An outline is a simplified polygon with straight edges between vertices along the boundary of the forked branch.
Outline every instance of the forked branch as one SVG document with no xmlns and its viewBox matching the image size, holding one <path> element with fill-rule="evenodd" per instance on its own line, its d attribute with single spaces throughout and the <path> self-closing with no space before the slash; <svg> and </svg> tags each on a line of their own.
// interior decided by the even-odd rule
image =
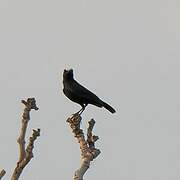
<svg viewBox="0 0 180 180">
<path fill-rule="evenodd" d="M 73 180 L 83 180 L 83 177 L 86 172 L 90 166 L 90 162 L 94 160 L 100 153 L 100 150 L 95 148 L 95 143 L 98 139 L 98 136 L 93 136 L 93 135 L 92 131 L 95 124 L 95 121 L 92 119 L 88 122 L 89 124 L 87 131 L 87 140 L 86 140 L 82 129 L 80 129 L 80 125 L 81 119 L 82 119 L 80 115 L 76 113 L 71 117 L 67 119 L 67 121 L 69 124 L 71 128 L 73 133 L 74 133 L 74 137 L 76 137 L 80 146 L 81 154 L 81 164 L 79 169 L 77 170 L 76 170 L 74 175 Z"/>
<path fill-rule="evenodd" d="M 36 103 L 35 98 L 28 98 L 27 101 L 23 100 L 22 101 L 22 102 L 25 106 L 24 111 L 22 117 L 22 122 L 21 127 L 20 134 L 17 141 L 19 145 L 19 159 L 12 175 L 11 180 L 18 180 L 22 172 L 25 167 L 33 157 L 33 153 L 34 143 L 38 136 L 40 136 L 40 129 L 34 130 L 33 131 L 28 143 L 27 147 L 24 145 L 26 145 L 25 138 L 27 128 L 29 120 L 30 120 L 30 112 L 32 109 L 37 110 L 38 110 L 38 106 L 37 108 Z"/>
</svg>

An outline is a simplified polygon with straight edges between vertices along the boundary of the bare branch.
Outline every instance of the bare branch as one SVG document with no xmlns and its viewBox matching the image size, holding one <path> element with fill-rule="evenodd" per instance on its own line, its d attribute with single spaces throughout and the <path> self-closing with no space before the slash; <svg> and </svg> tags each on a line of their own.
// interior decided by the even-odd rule
<svg viewBox="0 0 180 180">
<path fill-rule="evenodd" d="M 22 117 L 22 123 L 21 127 L 20 134 L 17 141 L 19 145 L 19 159 L 15 168 L 13 174 L 11 178 L 11 180 L 18 180 L 24 168 L 29 162 L 33 157 L 33 154 L 34 142 L 40 134 L 40 129 L 34 130 L 33 131 L 32 135 L 29 139 L 29 141 L 26 149 L 25 147 L 25 143 L 26 145 L 25 138 L 26 132 L 29 120 L 30 120 L 30 112 L 32 109 L 37 110 L 38 110 L 38 106 L 37 108 L 36 103 L 35 98 L 28 98 L 27 101 L 23 100 L 22 101 L 22 102 L 25 106 L 24 111 Z"/>
<path fill-rule="evenodd" d="M 2 178 L 6 173 L 6 171 L 4 169 L 0 171 L 0 180 L 2 179 Z"/>
<path fill-rule="evenodd" d="M 93 119 L 90 121 L 89 122 L 89 126 L 87 132 L 87 142 L 85 139 L 84 134 L 82 129 L 80 129 L 80 125 L 81 119 L 82 119 L 80 115 L 76 113 L 71 117 L 67 119 L 67 121 L 69 124 L 75 137 L 77 138 L 79 145 L 80 143 L 81 157 L 81 164 L 79 169 L 75 171 L 74 177 L 73 180 L 83 180 L 83 177 L 85 173 L 88 169 L 90 165 L 90 162 L 94 159 L 100 154 L 100 150 L 95 148 L 95 141 L 99 140 L 98 139 L 98 137 L 92 135 L 92 132 L 95 122 Z"/>
</svg>

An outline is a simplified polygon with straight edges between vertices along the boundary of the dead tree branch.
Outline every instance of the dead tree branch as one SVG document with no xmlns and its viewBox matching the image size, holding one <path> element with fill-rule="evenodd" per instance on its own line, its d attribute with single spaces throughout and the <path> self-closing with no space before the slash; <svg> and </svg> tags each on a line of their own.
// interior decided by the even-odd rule
<svg viewBox="0 0 180 180">
<path fill-rule="evenodd" d="M 6 173 L 6 171 L 4 169 L 0 171 L 0 180 L 2 179 L 2 178 Z"/>
<path fill-rule="evenodd" d="M 18 180 L 24 168 L 29 162 L 33 157 L 33 153 L 34 143 L 38 136 L 40 136 L 40 129 L 34 130 L 33 129 L 32 135 L 29 139 L 29 141 L 27 147 L 24 146 L 26 145 L 25 138 L 26 132 L 29 120 L 30 120 L 30 112 L 32 109 L 37 110 L 38 110 L 38 106 L 37 108 L 36 103 L 35 98 L 28 98 L 27 101 L 23 100 L 22 99 L 22 103 L 25 105 L 24 111 L 22 117 L 22 122 L 21 127 L 20 134 L 17 140 L 17 141 L 19 145 L 19 159 L 12 175 L 11 180 Z"/>
<path fill-rule="evenodd" d="M 73 179 L 74 180 L 83 180 L 83 177 L 86 172 L 90 166 L 90 162 L 94 160 L 100 153 L 100 150 L 95 148 L 95 143 L 98 139 L 98 136 L 93 136 L 92 133 L 93 128 L 95 124 L 95 122 L 92 118 L 89 122 L 89 125 L 87 131 L 87 140 L 86 140 L 82 129 L 80 129 L 80 125 L 81 119 L 82 119 L 80 115 L 76 113 L 71 117 L 67 119 L 67 121 L 69 124 L 71 128 L 75 138 L 77 138 L 79 145 L 80 143 L 81 157 L 81 164 L 79 169 L 75 171 L 75 173 Z"/>
</svg>

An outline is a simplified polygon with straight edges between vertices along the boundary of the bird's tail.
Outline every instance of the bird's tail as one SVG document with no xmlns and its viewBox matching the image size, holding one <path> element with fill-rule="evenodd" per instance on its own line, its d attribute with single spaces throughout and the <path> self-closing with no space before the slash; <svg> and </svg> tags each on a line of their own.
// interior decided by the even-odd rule
<svg viewBox="0 0 180 180">
<path fill-rule="evenodd" d="M 116 112 L 114 108 L 113 108 L 109 105 L 107 103 L 103 102 L 103 107 L 104 107 L 109 111 L 112 113 L 115 113 Z"/>
</svg>

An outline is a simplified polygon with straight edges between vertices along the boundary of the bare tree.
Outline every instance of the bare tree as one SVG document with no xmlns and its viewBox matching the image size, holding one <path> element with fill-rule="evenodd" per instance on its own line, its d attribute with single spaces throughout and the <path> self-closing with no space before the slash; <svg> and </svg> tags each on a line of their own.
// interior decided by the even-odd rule
<svg viewBox="0 0 180 180">
<path fill-rule="evenodd" d="M 86 139 L 83 131 L 80 127 L 80 125 L 82 118 L 78 113 L 77 113 L 66 119 L 69 124 L 71 128 L 75 138 L 77 138 L 78 142 L 80 146 L 81 154 L 81 163 L 79 169 L 76 170 L 74 174 L 73 180 L 83 180 L 83 177 L 86 172 L 89 168 L 90 166 L 90 162 L 94 160 L 100 153 L 99 149 L 95 148 L 95 142 L 99 139 L 98 136 L 93 135 L 92 131 L 95 124 L 95 121 L 96 120 L 92 119 L 88 122 L 87 135 Z M 30 118 L 30 113 L 31 109 L 38 110 L 38 107 L 36 106 L 36 102 L 35 98 L 29 98 L 25 101 L 26 100 L 22 100 L 22 102 L 25 106 L 22 117 L 20 133 L 18 138 L 17 140 L 19 147 L 19 158 L 15 167 L 12 175 L 11 180 L 18 180 L 23 170 L 27 165 L 33 157 L 33 153 L 34 143 L 38 136 L 40 136 L 40 129 L 33 129 L 32 134 L 29 139 L 27 144 L 26 146 L 25 138 L 26 132 Z M 0 180 L 5 175 L 6 171 L 4 169 L 0 171 Z"/>
</svg>

